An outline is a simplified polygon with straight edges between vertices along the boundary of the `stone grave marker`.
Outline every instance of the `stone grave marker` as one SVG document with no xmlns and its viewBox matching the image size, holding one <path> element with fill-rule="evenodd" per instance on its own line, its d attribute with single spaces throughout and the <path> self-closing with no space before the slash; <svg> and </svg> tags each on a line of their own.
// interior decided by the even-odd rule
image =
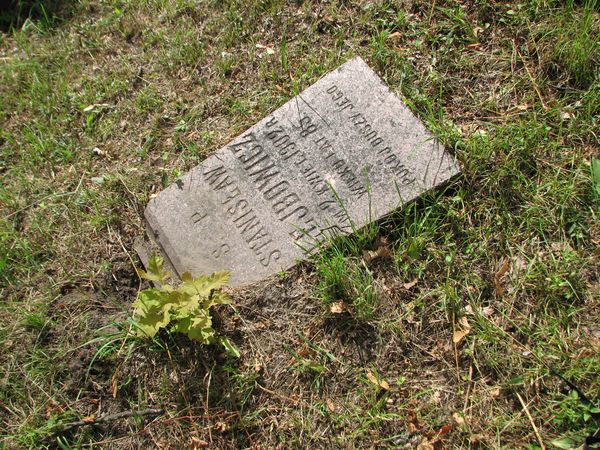
<svg viewBox="0 0 600 450">
<path fill-rule="evenodd" d="M 145 210 L 148 232 L 156 246 L 177 273 L 207 274 L 219 270 L 229 270 L 232 274 L 231 285 L 240 285 L 256 281 L 291 267 L 330 236 L 332 230 L 348 233 L 384 216 L 410 200 L 443 183 L 460 171 L 458 165 L 402 102 L 361 58 L 357 57 L 340 66 L 269 115 L 214 154 L 152 199 Z"/>
</svg>

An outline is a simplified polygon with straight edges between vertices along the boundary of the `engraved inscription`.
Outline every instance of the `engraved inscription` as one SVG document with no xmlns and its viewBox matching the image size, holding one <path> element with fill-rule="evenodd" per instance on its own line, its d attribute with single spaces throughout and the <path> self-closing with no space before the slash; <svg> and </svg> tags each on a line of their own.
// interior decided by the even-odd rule
<svg viewBox="0 0 600 450">
<path fill-rule="evenodd" d="M 379 157 L 381 162 L 393 171 L 400 181 L 400 185 L 409 185 L 415 181 L 414 171 L 407 167 L 400 159 L 390 146 L 385 145 L 384 139 L 380 136 L 380 132 L 371 124 L 364 113 L 353 111 L 355 107 L 351 101 L 336 84 L 332 84 L 326 91 L 330 96 L 336 106 L 342 106 L 340 112 L 344 110 L 352 111 L 347 117 L 352 125 L 376 153 Z M 343 102 L 338 102 L 342 97 L 344 98 Z"/>
<path fill-rule="evenodd" d="M 228 146 L 259 191 L 267 201 L 278 220 L 289 223 L 295 227 L 289 234 L 293 237 L 294 241 L 303 248 L 311 250 L 325 239 L 319 221 L 311 215 L 308 208 L 303 204 L 299 195 L 293 191 L 289 182 L 283 176 L 273 160 L 265 150 L 263 146 L 258 144 L 255 133 L 250 133 L 242 137 L 242 141 Z M 308 161 L 304 153 L 297 150 L 295 143 L 288 139 L 289 135 L 284 134 L 286 130 L 281 126 L 266 134 L 268 138 L 272 141 L 275 147 L 286 160 L 295 155 L 294 161 L 296 165 L 301 166 Z M 328 192 L 325 184 L 319 193 Z"/>
<path fill-rule="evenodd" d="M 221 202 L 229 216 L 230 219 L 246 243 L 248 247 L 258 258 L 260 264 L 266 267 L 275 262 L 281 257 L 281 251 L 277 248 L 271 235 L 262 224 L 255 211 L 251 208 L 248 200 L 242 196 L 239 188 L 235 185 L 231 176 L 227 172 L 224 166 L 220 166 L 210 169 L 205 169 L 203 173 L 204 178 L 215 191 L 223 191 L 223 197 Z"/>
<path fill-rule="evenodd" d="M 230 249 L 229 245 L 224 243 L 219 246 L 213 250 L 212 255 L 217 259 L 229 253 Z"/>
<path fill-rule="evenodd" d="M 191 218 L 194 224 L 197 224 L 207 217 L 208 213 L 207 211 L 203 210 L 199 211 L 197 211 L 192 214 Z"/>
<path fill-rule="evenodd" d="M 406 203 L 457 173 L 459 169 L 452 159 L 394 94 L 360 58 L 355 58 L 324 77 L 233 140 L 151 200 L 145 212 L 149 230 L 153 230 L 159 247 L 172 263 L 176 273 L 190 272 L 194 275 L 220 270 L 230 270 L 232 286 L 256 281 L 282 270 L 288 269 L 324 244 L 333 235 L 350 233 L 393 211 L 401 200 Z"/>
</svg>

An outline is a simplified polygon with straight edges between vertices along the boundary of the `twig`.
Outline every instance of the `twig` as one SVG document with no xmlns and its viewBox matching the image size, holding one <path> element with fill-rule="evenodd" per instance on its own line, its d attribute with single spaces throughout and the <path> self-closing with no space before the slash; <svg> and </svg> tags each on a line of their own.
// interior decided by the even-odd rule
<svg viewBox="0 0 600 450">
<path fill-rule="evenodd" d="M 156 415 L 160 415 L 164 413 L 164 410 L 160 409 L 146 409 L 139 411 L 128 411 L 102 416 L 98 418 L 90 420 L 82 420 L 69 423 L 62 427 L 58 432 L 63 433 L 82 426 L 90 425 L 94 425 L 111 422 L 116 420 L 140 416 Z"/>
<path fill-rule="evenodd" d="M 549 108 L 544 99 L 538 85 L 530 71 L 520 51 L 515 47 L 516 51 L 524 65 L 525 69 L 540 100 L 542 105 L 545 110 L 549 110 Z"/>
<path fill-rule="evenodd" d="M 458 382 L 460 382 L 460 366 L 458 350 L 458 346 L 457 342 L 453 342 L 454 355 L 455 359 L 455 364 L 457 379 Z M 453 328 L 453 334 L 456 330 L 456 325 L 455 321 L 456 317 L 454 313 L 453 314 L 453 318 L 452 322 Z"/>
<path fill-rule="evenodd" d="M 206 392 L 205 411 L 205 413 L 208 417 L 209 413 L 209 400 L 210 388 L 212 377 L 212 373 L 214 368 L 214 364 L 213 366 L 207 375 L 208 376 Z M 209 425 L 208 429 L 209 439 L 211 446 L 213 442 L 212 437 L 211 427 Z M 190 412 L 191 414 L 191 409 Z"/>
<path fill-rule="evenodd" d="M 428 24 L 431 25 L 432 18 L 433 12 L 435 8 L 436 4 L 436 1 L 434 0 L 431 5 L 431 6 L 428 19 Z"/>
<path fill-rule="evenodd" d="M 537 439 L 539 443 L 542 450 L 545 450 L 546 448 L 544 443 L 532 417 L 523 399 L 518 392 L 516 394 L 531 424 Z"/>
<path fill-rule="evenodd" d="M 473 373 L 474 371 L 473 366 L 471 363 L 469 370 L 469 378 L 466 395 L 465 396 L 463 409 L 463 413 L 467 413 L 466 412 L 469 402 L 471 393 L 473 385 Z"/>
<path fill-rule="evenodd" d="M 280 399 L 288 402 L 295 406 L 299 405 L 298 404 L 298 400 L 292 398 L 278 393 L 267 388 L 258 383 L 256 383 L 256 385 L 259 389 Z"/>
</svg>

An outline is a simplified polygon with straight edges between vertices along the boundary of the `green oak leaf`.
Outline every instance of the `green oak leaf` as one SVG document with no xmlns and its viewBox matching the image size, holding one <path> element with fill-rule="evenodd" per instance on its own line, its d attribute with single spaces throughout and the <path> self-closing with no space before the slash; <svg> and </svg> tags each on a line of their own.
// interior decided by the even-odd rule
<svg viewBox="0 0 600 450">
<path fill-rule="evenodd" d="M 157 333 L 159 329 L 168 325 L 171 320 L 170 308 L 172 304 L 165 301 L 165 294 L 157 289 L 150 289 L 140 292 L 138 299 L 135 303 L 136 308 L 135 313 L 139 334 L 152 337 Z"/>
<path fill-rule="evenodd" d="M 214 305 L 221 304 L 230 304 L 231 300 L 228 295 L 219 291 L 213 291 L 211 295 L 206 299 L 202 303 L 202 307 L 207 309 Z"/>
<path fill-rule="evenodd" d="M 199 310 L 197 315 L 193 317 L 186 317 L 179 320 L 175 327 L 177 331 L 187 334 L 190 339 L 199 341 L 204 344 L 211 343 L 215 333 L 212 327 L 212 321 L 210 316 L 206 310 Z"/>
<path fill-rule="evenodd" d="M 209 297 L 212 291 L 220 288 L 228 282 L 230 278 L 230 272 L 216 272 L 210 275 L 194 278 L 193 279 L 189 273 L 182 274 L 182 284 L 179 286 L 178 291 L 187 293 L 191 295 L 196 294 L 202 297 Z"/>
<path fill-rule="evenodd" d="M 229 281 L 230 276 L 229 272 L 218 272 L 208 276 L 200 276 L 195 278 L 188 272 L 181 275 L 182 282 L 177 288 L 165 282 L 167 275 L 163 271 L 163 259 L 153 256 L 148 265 L 148 272 L 140 271 L 140 276 L 153 281 L 161 282 L 160 288 L 153 288 L 142 290 L 134 304 L 135 309 L 134 315 L 138 328 L 138 333 L 152 338 L 162 328 L 172 325 L 173 330 L 184 333 L 191 339 L 207 345 L 215 341 L 215 335 L 209 310 L 212 305 L 230 303 L 230 298 L 219 289 Z M 229 353 L 234 355 L 239 353 L 229 341 L 219 340 Z"/>
<path fill-rule="evenodd" d="M 151 281 L 156 281 L 162 284 L 170 277 L 170 273 L 164 271 L 164 259 L 153 254 L 150 258 L 148 262 L 147 269 L 149 270 L 145 271 L 140 269 L 136 269 L 138 274 L 140 278 L 145 279 Z"/>
</svg>

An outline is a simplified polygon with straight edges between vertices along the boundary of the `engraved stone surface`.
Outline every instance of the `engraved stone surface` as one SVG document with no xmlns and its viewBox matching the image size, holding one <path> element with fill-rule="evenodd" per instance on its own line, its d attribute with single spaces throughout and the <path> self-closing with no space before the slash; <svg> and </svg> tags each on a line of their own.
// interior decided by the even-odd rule
<svg viewBox="0 0 600 450">
<path fill-rule="evenodd" d="M 247 284 L 289 268 L 331 235 L 332 230 L 348 233 L 365 225 L 370 220 L 377 220 L 408 201 L 441 184 L 460 171 L 458 165 L 401 101 L 362 59 L 354 58 L 327 75 L 259 122 L 177 181 L 150 201 L 145 212 L 150 234 L 179 275 L 187 271 L 195 275 L 221 270 L 232 271 L 231 285 Z"/>
</svg>

